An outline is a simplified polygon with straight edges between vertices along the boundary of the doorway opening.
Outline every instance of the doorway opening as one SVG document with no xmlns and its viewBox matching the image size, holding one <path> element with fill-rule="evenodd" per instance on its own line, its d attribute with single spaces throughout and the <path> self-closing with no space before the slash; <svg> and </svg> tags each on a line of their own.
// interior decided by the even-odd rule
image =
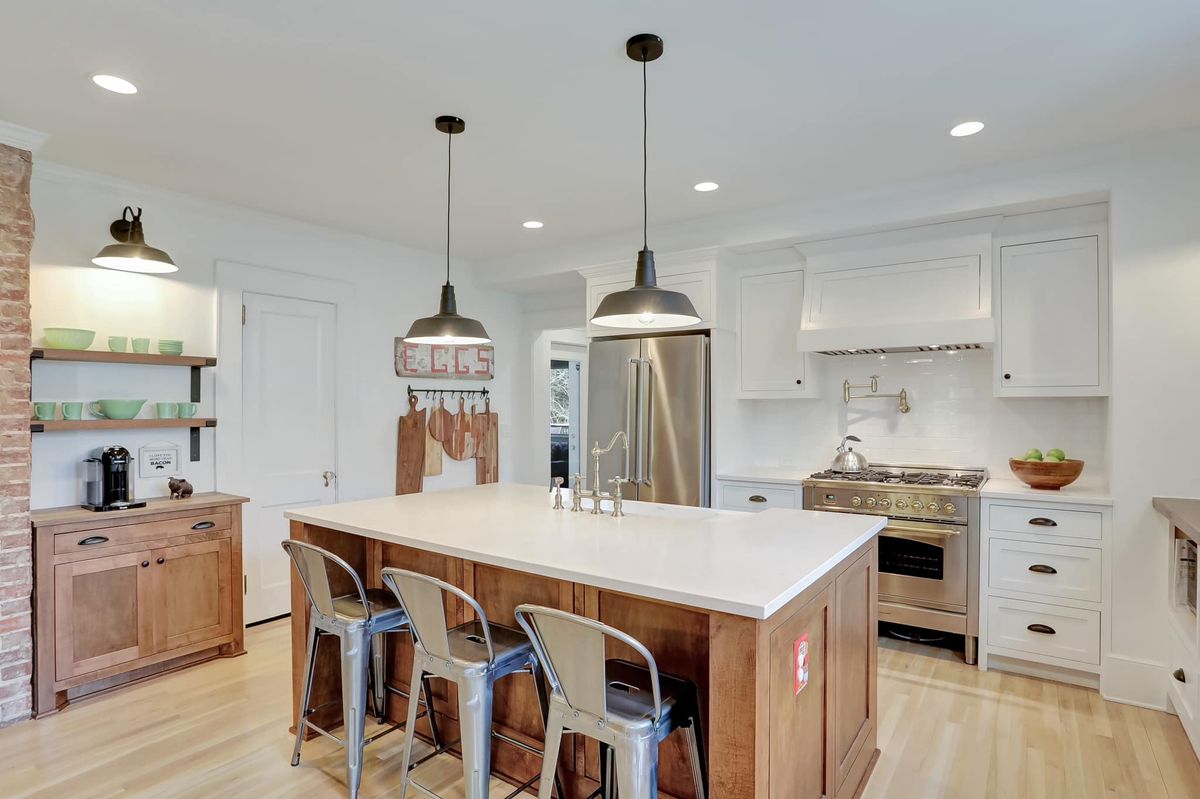
<svg viewBox="0 0 1200 799">
<path fill-rule="evenodd" d="M 583 328 L 560 328 L 542 330 L 532 339 L 530 421 L 534 438 L 526 454 L 524 481 L 545 485 L 556 477 L 562 477 L 566 487 L 572 474 L 585 471 L 587 466 L 588 339 Z"/>
<path fill-rule="evenodd" d="M 581 399 L 582 361 L 577 359 L 551 359 L 550 364 L 550 473 L 552 478 L 561 477 L 565 485 L 570 485 L 570 475 L 580 472 L 580 451 L 582 418 Z"/>
</svg>

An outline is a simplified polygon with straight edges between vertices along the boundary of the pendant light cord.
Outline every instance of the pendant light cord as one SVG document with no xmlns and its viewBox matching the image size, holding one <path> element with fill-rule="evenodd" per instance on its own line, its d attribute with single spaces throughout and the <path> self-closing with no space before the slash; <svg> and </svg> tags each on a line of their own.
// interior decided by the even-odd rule
<svg viewBox="0 0 1200 799">
<path fill-rule="evenodd" d="M 447 132 L 447 169 L 446 240 L 446 285 L 450 285 L 450 253 L 451 211 L 451 185 L 452 163 L 452 146 L 453 136 L 452 132 Z"/>
<path fill-rule="evenodd" d="M 647 193 L 648 173 L 648 108 L 647 95 L 648 91 L 647 80 L 647 64 L 648 52 L 644 46 L 642 51 L 643 75 L 643 250 L 648 249 L 648 197 Z"/>
</svg>

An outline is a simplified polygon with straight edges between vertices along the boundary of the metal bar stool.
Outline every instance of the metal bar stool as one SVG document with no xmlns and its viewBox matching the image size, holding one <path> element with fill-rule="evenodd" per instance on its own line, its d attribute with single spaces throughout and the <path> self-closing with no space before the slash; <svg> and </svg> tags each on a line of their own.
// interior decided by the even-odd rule
<svg viewBox="0 0 1200 799">
<path fill-rule="evenodd" d="M 682 729 L 687 738 L 697 799 L 705 799 L 708 791 L 707 770 L 697 687 L 690 681 L 660 673 L 654 658 L 645 646 L 627 634 L 595 620 L 542 606 L 522 605 L 516 609 L 516 619 L 528 635 L 552 687 L 544 763 L 556 762 L 562 732 L 578 732 L 601 742 L 601 795 L 612 797 L 613 770 L 620 799 L 655 799 L 658 795 L 658 746 L 673 730 Z M 622 660 L 605 660 L 605 638 L 612 638 L 630 647 L 645 660 L 645 667 Z M 538 799 L 549 799 L 544 781 Z"/>
<path fill-rule="evenodd" d="M 513 673 L 531 673 L 535 681 L 543 722 L 546 717 L 548 698 L 544 681 L 529 638 L 519 630 L 489 622 L 477 601 L 464 591 L 435 577 L 391 567 L 382 569 L 382 582 L 391 589 L 409 616 L 414 640 L 414 658 L 411 685 L 432 675 L 457 683 L 462 754 L 466 799 L 487 799 L 489 792 L 492 736 L 540 757 L 544 751 L 492 729 L 493 687 L 496 681 Z M 506 797 L 512 799 L 541 778 L 543 796 L 549 797 L 552 785 L 560 798 L 565 795 L 557 776 L 556 761 L 549 764 Z M 477 620 L 446 629 L 445 594 L 459 598 L 474 610 Z M 412 736 L 404 745 L 399 796 L 404 796 L 409 784 L 427 796 L 438 798 L 436 794 L 409 777 Z M 408 724 L 414 724 L 416 706 L 410 702 Z"/>
<path fill-rule="evenodd" d="M 412 729 L 415 722 L 411 713 L 408 726 L 393 725 L 369 738 L 365 735 L 366 714 L 368 710 L 368 671 L 373 692 L 374 711 L 378 721 L 383 724 L 386 707 L 386 693 L 390 691 L 407 698 L 408 694 L 386 684 L 386 633 L 409 631 L 409 617 L 391 593 L 381 589 L 365 589 L 359 576 L 347 562 L 333 553 L 305 542 L 286 540 L 281 545 L 293 561 L 310 603 L 310 618 L 303 690 L 291 765 L 297 767 L 306 730 L 310 728 L 345 747 L 347 755 L 347 782 L 351 799 L 356 799 L 360 787 L 364 746 L 397 729 Z M 345 737 L 339 738 L 308 720 L 315 712 L 337 701 L 310 708 L 316 658 L 320 640 L 328 635 L 339 639 L 342 684 L 341 699 Z M 442 751 L 435 715 L 430 709 L 432 700 L 427 681 L 422 681 L 425 710 L 422 715 L 428 717 L 436 751 Z M 330 586 L 337 581 L 339 572 L 352 583 L 355 591 L 334 597 Z M 414 710 L 418 703 L 409 701 Z"/>
</svg>

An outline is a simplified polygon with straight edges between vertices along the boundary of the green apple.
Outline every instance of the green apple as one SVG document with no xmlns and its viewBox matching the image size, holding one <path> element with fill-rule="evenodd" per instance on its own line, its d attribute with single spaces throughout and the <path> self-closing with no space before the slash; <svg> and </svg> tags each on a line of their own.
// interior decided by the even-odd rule
<svg viewBox="0 0 1200 799">
<path fill-rule="evenodd" d="M 1053 463 L 1063 463 L 1065 459 L 1056 457 L 1050 454 L 1047 454 L 1044 459 L 1044 462 Z"/>
<path fill-rule="evenodd" d="M 1046 458 L 1053 457 L 1060 461 L 1066 460 L 1066 456 L 1063 450 L 1056 448 L 1046 451 Z"/>
<path fill-rule="evenodd" d="M 1033 448 L 1026 452 L 1023 459 L 1027 461 L 1043 461 L 1043 454 L 1039 449 Z"/>
</svg>

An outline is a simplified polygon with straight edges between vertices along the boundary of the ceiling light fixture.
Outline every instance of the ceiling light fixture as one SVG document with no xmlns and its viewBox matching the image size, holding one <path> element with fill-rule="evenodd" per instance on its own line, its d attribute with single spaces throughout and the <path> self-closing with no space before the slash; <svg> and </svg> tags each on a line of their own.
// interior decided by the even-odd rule
<svg viewBox="0 0 1200 799">
<path fill-rule="evenodd" d="M 718 183 L 710 181 L 706 181 L 695 184 L 693 188 L 698 192 L 709 192 L 717 190 L 719 187 Z"/>
<path fill-rule="evenodd" d="M 629 58 L 642 64 L 643 70 L 643 247 L 638 254 L 634 287 L 608 294 L 600 303 L 591 319 L 592 323 L 600 326 L 649 329 L 686 326 L 698 323 L 700 318 L 689 298 L 682 293 L 657 287 L 653 252 L 648 247 L 648 203 L 647 199 L 648 147 L 647 63 L 660 57 L 663 52 L 663 40 L 655 34 L 638 34 L 626 42 L 626 51 Z"/>
<path fill-rule="evenodd" d="M 413 323 L 404 339 L 407 343 L 428 344 L 453 344 L 470 345 L 490 343 L 490 339 L 483 325 L 477 320 L 461 316 L 457 312 L 454 287 L 450 281 L 451 170 L 452 163 L 451 152 L 453 137 L 465 130 L 465 121 L 455 116 L 439 116 L 435 121 L 435 128 L 447 135 L 447 193 L 446 216 L 446 281 L 441 290 L 439 310 L 436 315 L 418 319 Z"/>
<path fill-rule="evenodd" d="M 950 131 L 950 135 L 956 137 L 965 137 L 975 135 L 984 129 L 985 125 L 979 121 L 968 121 L 955 125 Z"/>
<path fill-rule="evenodd" d="M 104 74 L 97 74 L 92 76 L 91 80 L 98 86 L 111 92 L 126 95 L 136 94 L 138 91 L 137 87 L 129 81 L 116 76 Z"/>
<path fill-rule="evenodd" d="M 544 227 L 544 223 L 540 221 L 535 220 L 531 220 L 523 223 L 523 227 L 527 229 L 540 229 Z"/>
<path fill-rule="evenodd" d="M 106 268 L 130 272 L 164 274 L 178 271 L 178 267 L 165 251 L 146 245 L 141 220 L 142 211 L 140 207 L 135 210 L 130 206 L 126 206 L 121 217 L 110 224 L 110 234 L 118 243 L 105 246 L 91 261 L 96 265 Z"/>
</svg>

